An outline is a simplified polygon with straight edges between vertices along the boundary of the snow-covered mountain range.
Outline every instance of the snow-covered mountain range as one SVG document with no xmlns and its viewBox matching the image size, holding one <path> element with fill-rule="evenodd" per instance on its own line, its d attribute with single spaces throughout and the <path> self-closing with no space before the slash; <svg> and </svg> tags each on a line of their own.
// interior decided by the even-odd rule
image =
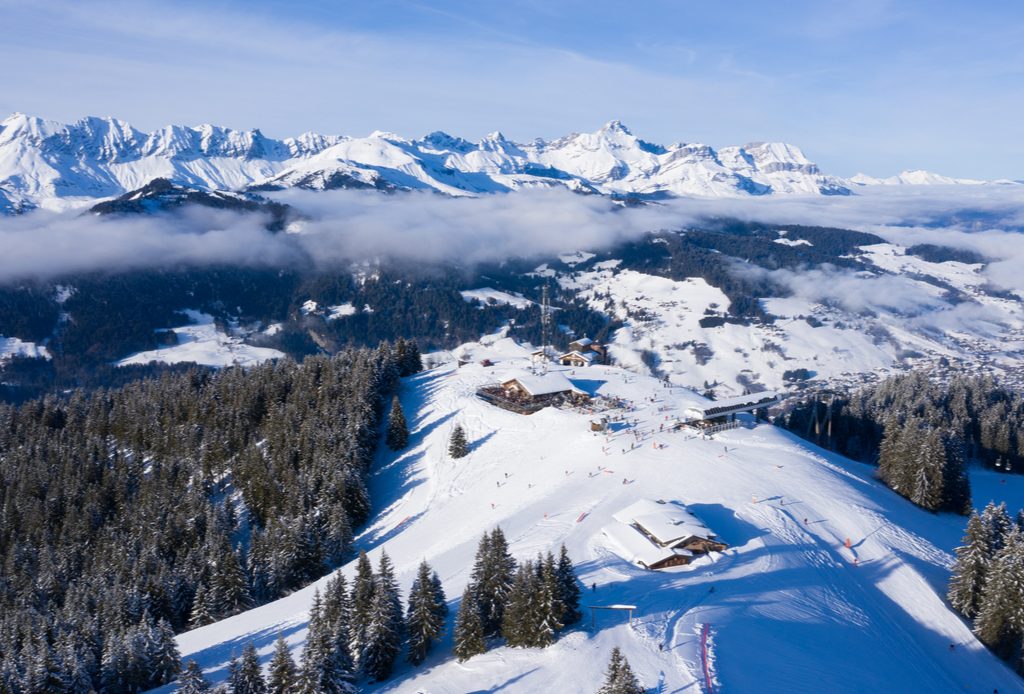
<svg viewBox="0 0 1024 694">
<path fill-rule="evenodd" d="M 537 187 L 565 187 L 576 192 L 647 198 L 678 196 L 718 197 L 779 194 L 846 195 L 865 185 L 978 183 L 917 171 L 883 179 L 860 175 L 847 179 L 825 174 L 795 146 L 783 143 L 756 143 L 717 149 L 697 143 L 654 144 L 637 137 L 623 124 L 613 120 L 594 133 L 575 133 L 550 141 L 512 142 L 496 131 L 475 143 L 437 131 L 415 141 L 379 130 L 364 138 L 309 133 L 281 140 L 268 138 L 258 130 L 240 131 L 209 125 L 190 127 L 171 125 L 147 134 L 118 119 L 88 117 L 70 125 L 17 113 L 0 122 L 0 211 L 9 213 L 40 207 L 77 206 L 126 194 L 159 178 L 196 189 L 226 191 L 267 190 L 296 187 L 317 190 L 340 188 L 374 188 L 384 190 L 430 190 L 457 197 Z"/>
</svg>

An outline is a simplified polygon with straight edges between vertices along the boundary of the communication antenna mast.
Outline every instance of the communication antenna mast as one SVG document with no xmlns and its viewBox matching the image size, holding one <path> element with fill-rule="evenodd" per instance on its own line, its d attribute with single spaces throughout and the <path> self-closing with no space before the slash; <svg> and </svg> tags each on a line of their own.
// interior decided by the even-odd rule
<svg viewBox="0 0 1024 694">
<path fill-rule="evenodd" d="M 550 307 L 548 282 L 546 279 L 542 289 L 541 312 L 542 342 L 542 373 L 546 373 L 548 364 L 549 354 L 548 348 L 550 333 Z"/>
</svg>

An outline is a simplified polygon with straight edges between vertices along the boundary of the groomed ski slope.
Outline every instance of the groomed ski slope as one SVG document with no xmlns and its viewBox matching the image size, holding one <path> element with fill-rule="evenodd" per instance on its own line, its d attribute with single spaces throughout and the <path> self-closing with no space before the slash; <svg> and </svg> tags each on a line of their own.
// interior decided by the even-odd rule
<svg viewBox="0 0 1024 694">
<path fill-rule="evenodd" d="M 707 441 L 688 433 L 656 433 L 630 452 L 631 432 L 619 433 L 611 442 L 590 432 L 588 414 L 548 408 L 529 417 L 500 410 L 474 397 L 475 389 L 526 363 L 526 350 L 505 339 L 465 348 L 475 362 L 460 369 L 447 365 L 411 377 L 403 384 L 402 403 L 412 431 L 410 447 L 397 456 L 382 452 L 371 490 L 380 512 L 357 540 L 375 562 L 384 548 L 396 564 L 404 597 L 420 560 L 426 558 L 440 574 L 451 605 L 448 634 L 424 665 L 413 668 L 401 662 L 389 682 L 368 686 L 369 691 L 450 693 L 481 692 L 596 692 L 612 646 L 620 646 L 650 692 L 707 691 L 701 658 L 700 628 L 710 624 L 714 692 L 1024 692 L 1024 682 L 981 646 L 943 600 L 952 551 L 963 533 L 964 518 L 920 511 L 872 479 L 872 468 L 824 452 L 771 425 L 729 430 Z M 451 626 L 481 532 L 500 524 L 519 559 L 566 544 L 584 583 L 583 605 L 636 604 L 639 610 L 631 628 L 623 613 L 602 611 L 593 630 L 589 617 L 547 650 L 495 648 L 460 665 L 451 655 Z M 600 531 L 617 511 L 641 497 L 685 502 L 731 549 L 688 566 L 653 573 L 630 565 L 611 551 Z M 299 658 L 313 585 L 278 601 L 178 637 L 182 655 L 197 660 L 212 681 L 225 678 L 228 658 L 253 639 L 266 665 L 277 633 L 283 633 Z M 584 391 L 632 399 L 639 430 L 651 430 L 699 396 L 613 367 L 597 366 L 565 373 Z M 1014 510 L 1024 505 L 1024 480 L 979 471 L 973 475 L 975 504 L 1004 498 Z M 448 437 L 457 422 L 466 428 L 473 452 L 459 461 L 446 456 Z M 496 362 L 490 369 L 477 364 L 484 356 Z"/>
</svg>

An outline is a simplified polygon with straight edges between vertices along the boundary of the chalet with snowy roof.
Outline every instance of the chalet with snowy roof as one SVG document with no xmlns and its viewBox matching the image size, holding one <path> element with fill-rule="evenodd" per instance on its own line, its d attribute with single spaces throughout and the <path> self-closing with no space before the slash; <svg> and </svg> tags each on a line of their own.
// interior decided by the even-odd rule
<svg viewBox="0 0 1024 694">
<path fill-rule="evenodd" d="M 548 406 L 565 403 L 582 404 L 590 399 L 589 394 L 577 387 L 562 372 L 532 373 L 523 371 L 510 374 L 500 383 L 480 388 L 477 392 L 479 397 L 500 407 L 524 414 L 530 414 Z"/>
<path fill-rule="evenodd" d="M 593 352 L 588 352 L 584 353 L 574 350 L 558 356 L 558 363 L 563 366 L 567 366 L 575 368 L 580 368 L 592 365 L 597 360 L 597 354 Z"/>
<path fill-rule="evenodd" d="M 557 357 L 557 361 L 562 365 L 577 368 L 588 366 L 597 363 L 604 363 L 606 353 L 604 347 L 596 343 L 589 338 L 584 337 L 570 343 L 568 352 Z"/>
<path fill-rule="evenodd" d="M 683 505 L 678 503 L 642 499 L 613 515 L 614 522 L 604 527 L 601 531 L 609 541 L 611 549 L 631 563 L 653 570 L 688 564 L 697 556 L 714 551 L 724 551 L 728 546 L 723 542 Z"/>
<path fill-rule="evenodd" d="M 749 412 L 778 404 L 780 400 L 778 393 L 771 391 L 763 391 L 761 392 L 712 401 L 702 405 L 688 407 L 685 411 L 685 415 L 679 424 L 688 424 L 692 426 L 705 426 L 743 412 Z"/>
</svg>

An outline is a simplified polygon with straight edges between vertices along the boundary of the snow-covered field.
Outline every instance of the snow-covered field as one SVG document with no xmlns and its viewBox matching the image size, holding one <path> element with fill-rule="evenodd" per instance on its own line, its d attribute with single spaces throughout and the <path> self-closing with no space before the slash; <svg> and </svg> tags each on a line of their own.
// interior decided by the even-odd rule
<svg viewBox="0 0 1024 694">
<path fill-rule="evenodd" d="M 488 287 L 479 289 L 465 290 L 460 292 L 463 298 L 467 301 L 476 301 L 483 304 L 495 303 L 512 305 L 517 308 L 527 308 L 534 303 L 517 293 L 510 293 L 501 291 Z"/>
<path fill-rule="evenodd" d="M 283 353 L 275 349 L 257 347 L 246 344 L 240 337 L 229 335 L 217 329 L 212 315 L 186 309 L 185 314 L 194 322 L 190 325 L 171 328 L 177 338 L 176 345 L 136 353 L 117 362 L 118 366 L 156 362 L 171 364 L 193 362 L 200 365 L 218 367 L 237 365 L 250 366 L 272 359 L 284 357 Z"/>
<path fill-rule="evenodd" d="M 6 337 L 0 336 L 0 362 L 16 357 L 38 358 L 49 359 L 50 355 L 46 347 L 32 342 L 22 340 L 15 337 Z"/>
<path fill-rule="evenodd" d="M 392 680 L 368 687 L 371 691 L 451 693 L 478 692 L 592 692 L 598 689 L 611 647 L 618 644 L 651 692 L 708 691 L 701 666 L 699 631 L 709 624 L 716 691 L 753 692 L 1024 692 L 1024 682 L 973 638 L 967 625 L 946 607 L 943 598 L 952 553 L 964 529 L 964 518 L 921 511 L 873 480 L 871 468 L 821 451 L 768 424 L 732 430 L 706 440 L 692 434 L 658 432 L 665 420 L 700 398 L 690 391 L 608 366 L 563 371 L 578 387 L 596 395 L 616 395 L 634 402 L 635 429 L 646 433 L 639 448 L 629 451 L 634 429 L 621 429 L 609 440 L 590 431 L 588 413 L 548 409 L 527 417 L 495 408 L 474 397 L 476 388 L 526 364 L 526 350 L 504 338 L 463 348 L 475 362 L 460 369 L 448 364 L 407 379 L 400 395 L 412 432 L 409 448 L 398 454 L 381 452 L 371 487 L 378 513 L 357 540 L 374 561 L 384 548 L 393 559 L 406 594 L 418 563 L 425 558 L 438 570 L 453 609 L 467 581 L 477 542 L 482 532 L 501 524 L 516 556 L 526 558 L 566 543 L 585 586 L 583 605 L 634 604 L 639 608 L 632 626 L 621 613 L 601 613 L 592 628 L 589 617 L 545 651 L 496 648 L 459 665 L 451 656 L 451 631 L 422 667 L 399 666 Z M 617 512 L 641 497 L 683 502 L 731 547 L 724 553 L 666 572 L 649 572 L 628 564 L 607 548 L 600 531 Z M 252 639 L 265 663 L 280 632 L 299 653 L 314 585 L 283 599 L 178 637 L 183 657 L 196 659 L 214 681 L 225 677 L 227 660 Z M 994 498 L 1007 500 L 1014 510 L 1024 504 L 1024 480 L 980 472 L 973 475 L 976 506 Z M 465 426 L 473 452 L 454 461 L 446 455 L 448 437 L 456 423 Z M 485 356 L 497 364 L 490 369 L 478 364 Z"/>
</svg>

